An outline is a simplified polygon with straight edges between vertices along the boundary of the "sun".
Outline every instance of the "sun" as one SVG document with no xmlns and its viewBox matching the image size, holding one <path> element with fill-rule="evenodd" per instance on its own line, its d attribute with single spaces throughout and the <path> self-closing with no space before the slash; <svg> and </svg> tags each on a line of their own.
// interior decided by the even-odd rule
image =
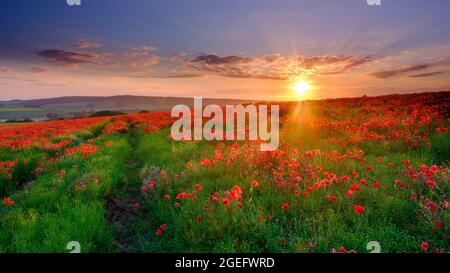
<svg viewBox="0 0 450 273">
<path fill-rule="evenodd" d="M 312 85 L 306 81 L 301 80 L 301 81 L 296 82 L 292 87 L 292 89 L 296 92 L 298 96 L 302 96 L 304 95 L 313 89 Z"/>
</svg>

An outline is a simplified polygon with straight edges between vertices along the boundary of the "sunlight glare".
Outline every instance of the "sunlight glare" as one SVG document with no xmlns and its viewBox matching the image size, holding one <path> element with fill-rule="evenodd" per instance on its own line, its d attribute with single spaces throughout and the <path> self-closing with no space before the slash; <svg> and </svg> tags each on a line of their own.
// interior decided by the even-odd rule
<svg viewBox="0 0 450 273">
<path fill-rule="evenodd" d="M 311 90 L 312 90 L 312 85 L 307 82 L 302 80 L 297 82 L 293 85 L 293 89 L 297 94 L 297 96 L 301 97 L 303 96 Z"/>
</svg>

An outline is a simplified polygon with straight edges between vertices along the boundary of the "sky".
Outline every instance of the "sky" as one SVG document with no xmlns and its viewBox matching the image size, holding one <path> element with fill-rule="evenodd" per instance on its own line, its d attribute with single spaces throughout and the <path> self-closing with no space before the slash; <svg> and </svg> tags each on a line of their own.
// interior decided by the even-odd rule
<svg viewBox="0 0 450 273">
<path fill-rule="evenodd" d="M 132 95 L 259 99 L 283 100 L 370 96 L 397 93 L 450 90 L 450 0 L 381 0 L 381 6 L 369 6 L 366 0 L 282 0 L 81 0 L 81 6 L 69 6 L 65 0 L 32 1 L 26 0 L 3 0 L 0 9 L 0 100 L 44 98 L 67 96 L 89 96 Z M 307 82 L 311 90 L 299 94 L 293 87 L 299 82 Z"/>
</svg>

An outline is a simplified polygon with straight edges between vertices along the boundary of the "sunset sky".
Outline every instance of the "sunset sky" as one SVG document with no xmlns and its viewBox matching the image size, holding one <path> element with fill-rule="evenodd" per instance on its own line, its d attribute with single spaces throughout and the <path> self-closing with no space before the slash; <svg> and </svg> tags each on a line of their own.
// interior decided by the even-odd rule
<svg viewBox="0 0 450 273">
<path fill-rule="evenodd" d="M 382 6 L 368 6 L 365 0 L 304 0 L 159 0 L 82 0 L 82 6 L 68 6 L 65 0 L 34 1 L 22 0 L 3 0 L 0 9 L 0 100 L 93 95 L 100 96 L 129 94 L 133 95 L 265 99 L 313 99 L 427 91 L 450 90 L 450 0 L 382 0 Z M 299 97 L 291 87 L 299 81 L 309 82 L 315 88 Z"/>
</svg>

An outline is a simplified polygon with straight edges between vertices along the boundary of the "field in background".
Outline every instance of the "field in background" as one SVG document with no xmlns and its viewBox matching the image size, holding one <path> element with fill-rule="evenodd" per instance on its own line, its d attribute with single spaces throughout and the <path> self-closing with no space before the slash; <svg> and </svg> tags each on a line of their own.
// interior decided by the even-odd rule
<svg viewBox="0 0 450 273">
<path fill-rule="evenodd" d="M 173 121 L 168 113 L 151 113 L 0 126 L 0 252 L 68 252 L 66 246 L 69 241 L 80 241 L 82 252 L 366 252 L 369 241 L 378 241 L 382 252 L 448 252 L 450 248 L 450 179 L 448 162 L 450 158 L 450 92 L 369 98 L 345 99 L 281 104 L 281 145 L 276 152 L 260 152 L 258 142 L 241 142 L 173 141 L 170 137 L 170 125 Z"/>
<path fill-rule="evenodd" d="M 137 113 L 143 111 L 161 112 L 166 111 L 170 111 L 173 106 L 179 104 L 184 104 L 192 106 L 193 101 L 192 98 L 164 97 L 130 96 L 112 96 L 110 97 L 65 97 L 44 99 L 26 100 L 0 101 L 0 121 L 13 120 L 36 119 L 41 122 L 44 117 L 50 120 L 55 120 L 61 118 L 88 117 L 96 112 L 107 111 L 117 111 L 125 113 Z M 252 102 L 251 100 L 210 99 L 204 99 L 204 103 L 221 105 L 230 104 L 236 104 Z"/>
</svg>

